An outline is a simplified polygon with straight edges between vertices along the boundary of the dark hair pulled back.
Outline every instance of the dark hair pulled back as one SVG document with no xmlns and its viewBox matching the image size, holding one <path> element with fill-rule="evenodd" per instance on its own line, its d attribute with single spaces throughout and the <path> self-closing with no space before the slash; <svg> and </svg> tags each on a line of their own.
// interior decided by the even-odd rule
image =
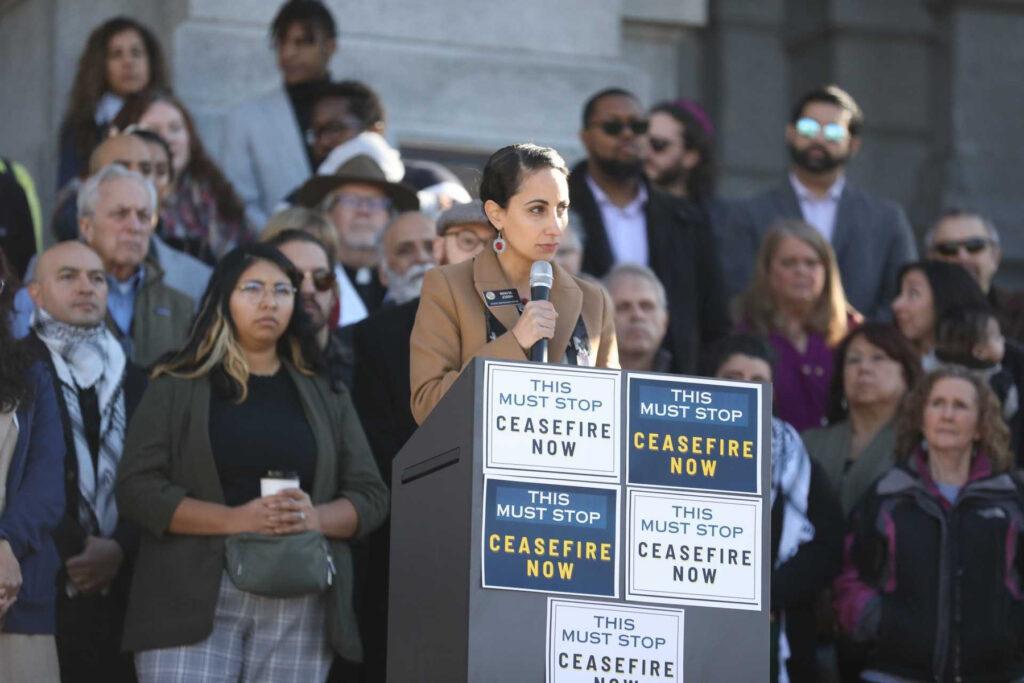
<svg viewBox="0 0 1024 683">
<path fill-rule="evenodd" d="M 503 208 L 507 208 L 510 198 L 517 193 L 525 171 L 534 171 L 547 168 L 555 169 L 568 177 L 569 173 L 566 163 L 559 153 L 552 148 L 526 143 L 506 146 L 496 151 L 488 160 L 484 168 L 479 190 L 480 200 L 485 203 L 489 200 L 493 201 Z"/>
</svg>

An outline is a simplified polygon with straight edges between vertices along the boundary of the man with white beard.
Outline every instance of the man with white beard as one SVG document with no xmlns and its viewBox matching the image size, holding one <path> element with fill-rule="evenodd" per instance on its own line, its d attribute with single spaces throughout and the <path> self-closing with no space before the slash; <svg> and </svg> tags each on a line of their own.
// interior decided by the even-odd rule
<svg viewBox="0 0 1024 683">
<path fill-rule="evenodd" d="M 405 185 L 388 181 L 379 164 L 369 156 L 359 155 L 348 160 L 331 175 L 314 175 L 295 192 L 294 201 L 296 205 L 319 210 L 329 218 L 335 227 L 338 240 L 336 259 L 341 267 L 337 271 L 341 305 L 341 325 L 356 323 L 379 308 L 385 295 L 385 286 L 378 277 L 379 248 L 382 234 L 396 212 L 416 211 L 420 206 L 415 190 Z"/>
<path fill-rule="evenodd" d="M 423 213 L 413 211 L 400 214 L 391 221 L 381 237 L 379 271 L 380 280 L 387 289 L 383 304 L 402 304 L 419 297 L 425 273 L 435 265 L 434 248 L 436 229 L 434 222 Z"/>
</svg>

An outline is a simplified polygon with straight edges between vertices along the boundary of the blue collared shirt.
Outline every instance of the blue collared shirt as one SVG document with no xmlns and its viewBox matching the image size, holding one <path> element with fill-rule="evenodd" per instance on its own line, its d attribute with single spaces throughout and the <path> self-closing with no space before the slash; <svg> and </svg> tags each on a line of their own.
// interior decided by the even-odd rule
<svg viewBox="0 0 1024 683">
<path fill-rule="evenodd" d="M 137 293 L 140 289 L 145 276 L 145 267 L 141 264 L 137 271 L 127 280 L 122 282 L 108 274 L 107 279 L 109 285 L 107 306 L 110 315 L 119 329 L 122 337 L 130 337 L 134 311 L 134 301 Z"/>
</svg>

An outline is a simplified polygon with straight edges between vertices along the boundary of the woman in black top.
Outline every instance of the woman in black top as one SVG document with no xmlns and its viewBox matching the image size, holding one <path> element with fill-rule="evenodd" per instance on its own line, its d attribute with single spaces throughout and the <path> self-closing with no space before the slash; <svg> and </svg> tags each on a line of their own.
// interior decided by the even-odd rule
<svg viewBox="0 0 1024 683">
<path fill-rule="evenodd" d="M 234 250 L 217 264 L 187 347 L 155 367 L 154 379 L 129 428 L 118 478 L 118 502 L 122 513 L 148 530 L 141 545 L 126 621 L 125 648 L 134 651 L 141 681 L 160 680 L 169 668 L 191 680 L 273 679 L 283 670 L 302 680 L 324 680 L 333 649 L 348 659 L 361 659 L 361 648 L 351 604 L 352 569 L 347 539 L 373 531 L 386 514 L 386 493 L 350 399 L 343 387 L 334 391 L 320 374 L 317 348 L 296 299 L 299 276 L 290 262 L 272 246 L 258 244 Z M 234 584 L 242 570 L 225 573 L 225 538 L 246 532 L 282 536 L 307 531 L 321 532 L 329 541 L 336 575 L 327 594 L 315 593 L 281 599 L 244 591 Z M 299 485 L 274 495 L 261 496 L 261 478 L 279 471 L 296 473 Z"/>
</svg>

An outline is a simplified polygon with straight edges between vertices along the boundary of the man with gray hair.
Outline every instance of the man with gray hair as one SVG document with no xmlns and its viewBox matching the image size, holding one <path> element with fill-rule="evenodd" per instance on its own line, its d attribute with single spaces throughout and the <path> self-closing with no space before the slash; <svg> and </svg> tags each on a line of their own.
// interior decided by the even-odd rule
<svg viewBox="0 0 1024 683">
<path fill-rule="evenodd" d="M 1024 294 L 996 287 L 993 282 L 1001 262 L 1002 254 L 999 234 L 993 223 L 979 214 L 959 208 L 952 208 L 944 211 L 925 235 L 925 245 L 929 258 L 958 264 L 965 268 L 975 279 L 988 298 L 999 319 L 1002 331 L 1005 336 L 1018 341 L 1024 341 Z"/>
<path fill-rule="evenodd" d="M 387 289 L 384 299 L 384 304 L 402 304 L 419 297 L 425 273 L 436 264 L 434 256 L 435 222 L 418 210 L 399 214 L 390 222 L 382 234 L 379 249 L 379 276 L 382 283 Z"/>
<path fill-rule="evenodd" d="M 670 372 L 672 365 L 671 353 L 662 346 L 668 327 L 668 309 L 665 289 L 655 273 L 649 267 L 632 263 L 623 263 L 614 267 L 603 280 L 610 294 L 614 307 L 616 336 L 619 350 L 620 366 L 624 369 L 642 371 Z"/>
<path fill-rule="evenodd" d="M 82 240 L 98 254 L 103 264 L 109 286 L 106 322 L 132 361 L 141 367 L 149 367 L 165 353 L 179 348 L 186 340 L 193 313 L 193 302 L 189 297 L 164 283 L 164 270 L 154 261 L 145 261 L 156 220 L 156 192 L 151 183 L 137 173 L 111 163 L 84 182 L 78 197 L 79 228 Z"/>
</svg>

